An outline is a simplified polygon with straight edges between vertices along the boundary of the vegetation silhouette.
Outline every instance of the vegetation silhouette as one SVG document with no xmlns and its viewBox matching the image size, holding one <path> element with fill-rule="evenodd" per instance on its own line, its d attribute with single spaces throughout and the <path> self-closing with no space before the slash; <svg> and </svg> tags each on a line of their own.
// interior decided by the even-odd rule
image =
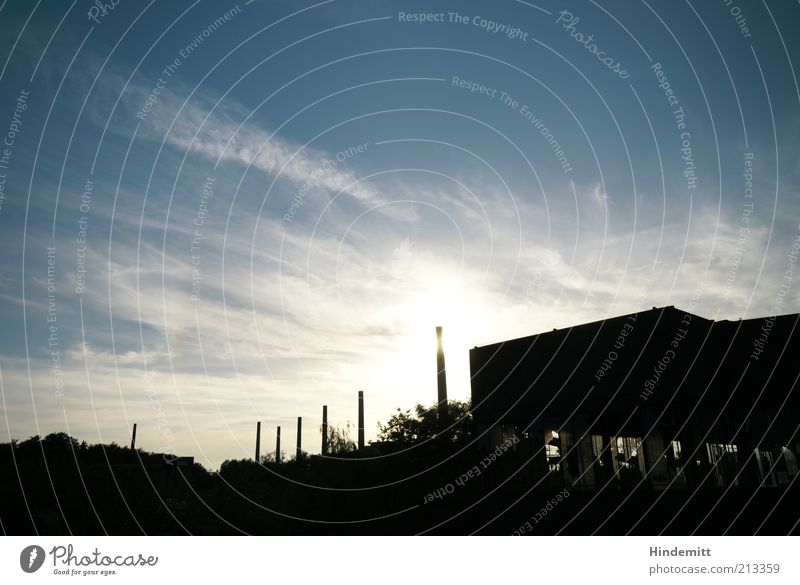
<svg viewBox="0 0 800 585">
<path fill-rule="evenodd" d="M 328 455 L 333 456 L 355 452 L 357 449 L 357 445 L 350 437 L 350 432 L 353 425 L 349 422 L 344 426 L 327 425 L 327 437 Z M 325 429 L 320 429 L 324 431 Z"/>
<path fill-rule="evenodd" d="M 61 432 L 0 445 L 0 522 L 6 534 L 74 535 L 171 534 L 225 535 L 244 534 L 511 534 L 527 524 L 532 534 L 626 534 L 658 534 L 666 527 L 666 534 L 717 534 L 730 527 L 729 534 L 787 534 L 797 520 L 797 487 L 762 489 L 757 500 L 748 502 L 751 492 L 707 490 L 688 500 L 685 492 L 658 493 L 646 487 L 615 484 L 597 494 L 571 491 L 565 499 L 554 487 L 531 489 L 528 457 L 511 449 L 491 461 L 478 449 L 467 402 L 451 401 L 448 406 L 453 426 L 448 433 L 437 433 L 436 405 L 399 411 L 380 427 L 379 440 L 356 451 L 348 427 L 329 427 L 330 456 L 309 455 L 276 465 L 274 452 L 255 460 L 227 460 L 214 472 L 199 464 L 177 465 L 173 454 L 153 453 L 112 444 L 86 444 Z M 560 500 L 556 510 L 544 516 L 539 511 L 556 498 Z M 718 504 L 709 518 L 698 526 L 713 505 Z"/>
<path fill-rule="evenodd" d="M 439 419 L 439 412 L 436 406 L 426 407 L 418 403 L 413 410 L 402 411 L 399 407 L 396 412 L 385 425 L 379 423 L 379 440 L 406 447 L 437 438 L 442 431 Z M 454 422 L 446 429 L 449 442 L 459 443 L 468 439 L 472 423 L 472 418 L 469 401 L 448 400 L 449 419 Z"/>
</svg>

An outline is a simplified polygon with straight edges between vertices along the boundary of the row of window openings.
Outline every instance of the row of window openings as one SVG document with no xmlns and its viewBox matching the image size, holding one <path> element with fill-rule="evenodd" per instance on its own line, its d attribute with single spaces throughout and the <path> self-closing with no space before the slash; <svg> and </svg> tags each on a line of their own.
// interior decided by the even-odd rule
<svg viewBox="0 0 800 585">
<path fill-rule="evenodd" d="M 770 450 L 755 448 L 756 461 L 765 486 L 783 485 L 789 482 L 791 477 L 798 473 L 798 466 L 795 454 L 786 447 L 780 447 L 781 452 L 778 458 L 783 458 L 785 465 L 775 466 L 776 459 Z M 713 483 L 720 486 L 725 486 L 732 482 L 735 486 L 740 484 L 738 473 L 738 446 L 734 444 L 705 443 L 708 463 L 714 467 Z M 615 468 L 629 470 L 637 469 L 643 473 L 644 469 L 641 441 L 638 437 L 619 437 L 611 437 L 611 453 Z M 549 471 L 560 471 L 562 463 L 559 432 L 549 430 L 545 435 L 545 451 Z M 682 450 L 681 441 L 672 441 L 669 450 L 664 456 L 675 470 L 676 474 L 681 474 Z M 602 457 L 604 445 L 602 435 L 591 435 L 592 450 L 595 463 L 601 467 L 607 466 Z M 698 459 L 696 465 L 702 465 L 702 461 Z"/>
</svg>

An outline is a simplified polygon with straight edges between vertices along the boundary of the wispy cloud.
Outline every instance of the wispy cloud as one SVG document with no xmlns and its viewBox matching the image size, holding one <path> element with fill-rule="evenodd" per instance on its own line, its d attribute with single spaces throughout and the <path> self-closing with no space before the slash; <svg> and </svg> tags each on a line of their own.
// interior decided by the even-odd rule
<svg viewBox="0 0 800 585">
<path fill-rule="evenodd" d="M 158 104 L 143 118 L 141 137 L 166 142 L 177 149 L 205 156 L 216 162 L 233 162 L 262 171 L 272 176 L 289 181 L 300 189 L 320 188 L 335 193 L 343 193 L 367 202 L 374 194 L 374 190 L 332 153 L 287 139 L 263 126 L 257 112 L 247 113 L 245 109 L 231 100 L 215 101 L 205 94 L 195 93 L 189 101 L 167 88 L 158 97 Z M 130 84 L 126 90 L 126 109 L 135 116 L 135 106 L 146 102 L 148 91 L 144 86 Z"/>
<path fill-rule="evenodd" d="M 435 399 L 434 326 L 444 324 L 451 394 L 459 399 L 469 396 L 468 350 L 474 346 L 664 304 L 675 304 L 707 316 L 763 315 L 771 304 L 770 277 L 756 284 L 763 260 L 768 276 L 779 272 L 783 250 L 774 245 L 765 259 L 768 230 L 753 228 L 742 246 L 735 221 L 699 207 L 691 218 L 667 216 L 663 223 L 631 224 L 598 182 L 551 190 L 544 197 L 515 194 L 514 188 L 465 164 L 450 176 L 408 171 L 362 178 L 358 165 L 342 162 L 318 147 L 306 147 L 260 126 L 240 105 L 196 94 L 187 104 L 168 91 L 146 119 L 139 136 L 151 149 L 164 138 L 170 163 L 186 154 L 186 167 L 168 207 L 165 192 L 172 182 L 163 179 L 151 187 L 146 207 L 140 189 L 125 183 L 113 220 L 113 242 L 94 226 L 86 260 L 91 280 L 83 297 L 85 340 L 74 327 L 61 338 L 66 398 L 54 398 L 51 365 L 37 347 L 32 359 L 32 384 L 41 425 L 62 428 L 65 407 L 74 430 L 125 440 L 127 422 L 138 420 L 144 429 L 166 419 L 178 451 L 206 453 L 213 465 L 225 458 L 249 454 L 249 429 L 258 417 L 270 428 L 303 415 L 308 422 L 305 444 L 316 445 L 316 416 L 323 401 L 328 403 L 333 421 L 353 419 L 355 390 L 367 388 L 370 431 L 396 408 Z M 287 201 L 307 184 L 312 221 L 284 221 L 285 207 L 257 212 L 265 187 L 243 181 L 234 207 L 231 192 L 248 166 L 273 179 Z M 219 159 L 219 192 L 211 204 L 196 265 L 190 249 L 202 177 L 197 174 Z M 3 358 L 3 380 L 7 387 L 28 388 L 27 363 Z M 30 399 L 20 392 L 7 404 L 16 428 L 32 428 Z M 39 277 L 27 283 L 31 308 L 42 315 L 45 282 Z M 78 314 L 74 297 L 59 296 L 59 323 L 76 323 Z M 92 225 L 111 224 L 109 200 L 92 208 Z M 141 85 L 129 89 L 128 120 L 145 97 Z M 73 234 L 68 230 L 57 235 L 58 250 L 72 250 Z M 98 179 L 98 192 L 114 193 L 114 184 Z M 193 269 L 200 269 L 199 292 L 193 295 Z M 71 266 L 59 277 L 74 289 Z M 99 421 L 81 411 L 90 402 Z M 702 282 L 701 303 L 689 306 Z M 153 449 L 165 437 L 151 436 Z"/>
</svg>

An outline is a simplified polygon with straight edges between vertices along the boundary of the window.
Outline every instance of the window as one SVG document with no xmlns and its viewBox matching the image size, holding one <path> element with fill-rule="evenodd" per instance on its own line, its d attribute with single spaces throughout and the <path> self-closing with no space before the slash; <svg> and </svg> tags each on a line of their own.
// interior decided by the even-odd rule
<svg viewBox="0 0 800 585">
<path fill-rule="evenodd" d="M 549 471 L 558 471 L 561 469 L 560 462 L 561 457 L 560 448 L 560 437 L 558 431 L 545 431 L 545 452 Z"/>
<path fill-rule="evenodd" d="M 602 460 L 603 448 L 603 437 L 600 435 L 592 435 L 591 437 L 593 458 L 594 458 L 599 466 L 605 466 L 605 462 Z"/>
<path fill-rule="evenodd" d="M 677 440 L 672 440 L 665 451 L 664 456 L 669 475 L 672 479 L 672 485 L 686 485 L 686 479 L 683 470 L 684 460 L 683 462 L 682 446 L 681 442 Z"/>
<path fill-rule="evenodd" d="M 785 459 L 786 463 L 787 472 L 790 477 L 797 475 L 798 469 L 797 461 L 796 457 L 792 451 L 786 447 L 781 447 L 782 455 Z"/>
<path fill-rule="evenodd" d="M 756 448 L 755 453 L 763 486 L 772 487 L 789 484 L 792 477 L 798 473 L 797 459 L 792 451 L 785 447 L 777 447 L 772 449 Z"/>
<path fill-rule="evenodd" d="M 644 464 L 641 441 L 640 437 L 628 437 L 619 436 L 611 438 L 611 447 L 612 463 L 615 475 L 624 484 L 634 485 L 641 480 L 644 472 Z"/>
<path fill-rule="evenodd" d="M 641 442 L 639 438 L 631 437 L 615 437 L 614 443 L 616 459 L 620 468 L 631 468 L 638 467 L 638 458 L 641 451 Z"/>
<path fill-rule="evenodd" d="M 774 467 L 773 457 L 770 451 L 765 449 L 756 448 L 755 453 L 761 479 L 764 486 L 769 487 L 773 487 L 777 485 L 773 471 Z"/>
<path fill-rule="evenodd" d="M 738 447 L 734 444 L 727 444 L 707 443 L 706 448 L 709 462 L 713 467 L 713 484 L 719 487 L 724 487 L 730 485 L 739 485 L 738 468 Z"/>
<path fill-rule="evenodd" d="M 507 444 L 512 445 L 511 450 L 516 452 L 516 441 L 513 440 L 517 437 L 517 426 L 510 424 L 502 424 L 501 427 L 501 438 L 502 442 Z"/>
<path fill-rule="evenodd" d="M 672 441 L 671 445 L 673 458 L 677 461 L 681 460 L 682 447 L 680 441 Z"/>
</svg>

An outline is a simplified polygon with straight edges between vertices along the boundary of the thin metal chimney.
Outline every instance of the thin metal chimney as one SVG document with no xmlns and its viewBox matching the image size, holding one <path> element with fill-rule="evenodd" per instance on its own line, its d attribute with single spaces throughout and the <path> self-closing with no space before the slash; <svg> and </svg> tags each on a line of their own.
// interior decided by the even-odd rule
<svg viewBox="0 0 800 585">
<path fill-rule="evenodd" d="M 276 463 L 280 464 L 281 452 L 281 427 L 277 425 L 277 429 L 276 448 L 275 459 Z"/>
<path fill-rule="evenodd" d="M 257 463 L 260 461 L 260 451 L 261 429 L 261 423 L 259 420 L 257 423 L 256 436 L 255 459 Z"/>
<path fill-rule="evenodd" d="M 299 461 L 302 457 L 301 439 L 302 435 L 302 417 L 297 417 L 297 433 L 296 456 L 296 460 Z"/>
<path fill-rule="evenodd" d="M 137 429 L 137 423 L 134 423 L 132 432 L 131 449 L 132 451 L 135 450 L 136 437 Z"/>
<path fill-rule="evenodd" d="M 364 423 L 364 395 L 363 391 L 359 391 L 358 394 L 358 448 L 360 449 L 364 448 L 365 444 Z"/>
<path fill-rule="evenodd" d="M 442 428 L 446 426 L 448 417 L 447 391 L 446 378 L 445 360 L 442 341 L 442 326 L 436 326 L 436 332 L 438 344 L 437 353 L 437 369 L 438 401 L 437 403 L 439 424 Z"/>
<path fill-rule="evenodd" d="M 327 405 L 323 405 L 322 422 L 322 443 L 321 454 L 324 456 L 328 454 L 328 430 L 327 409 Z"/>
</svg>

